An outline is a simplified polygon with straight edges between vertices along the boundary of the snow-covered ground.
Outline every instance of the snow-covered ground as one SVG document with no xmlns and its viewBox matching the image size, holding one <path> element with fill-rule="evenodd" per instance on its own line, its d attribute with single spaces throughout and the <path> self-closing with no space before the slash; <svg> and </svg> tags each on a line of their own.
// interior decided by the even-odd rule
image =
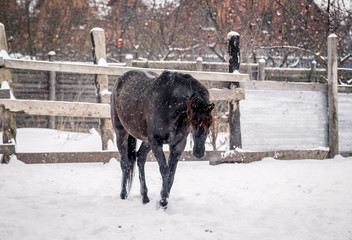
<svg viewBox="0 0 352 240">
<path fill-rule="evenodd" d="M 95 129 L 91 129 L 89 133 L 81 133 L 69 132 L 40 128 L 19 128 L 17 131 L 17 139 L 16 152 L 56 152 L 60 151 L 64 152 L 85 151 L 100 151 L 102 144 L 100 135 Z M 217 139 L 217 149 L 219 150 L 226 151 L 228 147 L 228 133 L 219 133 L 219 137 Z M 185 149 L 189 151 L 192 149 L 192 138 L 190 135 Z M 206 142 L 206 150 L 213 150 L 209 137 Z M 108 150 L 117 150 L 116 145 L 109 141 Z M 168 146 L 166 144 L 163 149 L 168 150 Z M 0 133 L 0 143 L 2 142 L 1 131 Z M 141 143 L 138 140 L 137 145 Z"/>
<path fill-rule="evenodd" d="M 96 163 L 82 164 L 51 164 L 25 165 L 13 156 L 9 165 L 0 165 L 0 239 L 28 239 L 32 240 L 43 239 L 102 239 L 106 240 L 113 239 L 249 239 L 301 239 L 352 239 L 352 158 L 337 157 L 333 159 L 321 161 L 311 160 L 284 161 L 269 159 L 249 164 L 228 164 L 211 166 L 206 162 L 180 162 L 178 168 L 167 211 L 157 209 L 156 204 L 159 199 L 161 180 L 157 164 L 149 161 L 146 165 L 146 176 L 151 202 L 143 206 L 139 193 L 139 184 L 137 174 L 128 200 L 119 200 L 121 172 L 118 162 L 112 158 L 108 164 Z M 56 145 L 71 150 L 73 145 L 83 150 L 84 146 L 90 151 L 96 146 L 95 133 L 84 135 L 58 133 L 56 138 L 42 130 L 40 138 L 43 147 Z M 18 142 L 19 148 L 35 148 L 34 143 L 29 140 L 23 141 L 28 135 L 20 131 Z"/>
</svg>

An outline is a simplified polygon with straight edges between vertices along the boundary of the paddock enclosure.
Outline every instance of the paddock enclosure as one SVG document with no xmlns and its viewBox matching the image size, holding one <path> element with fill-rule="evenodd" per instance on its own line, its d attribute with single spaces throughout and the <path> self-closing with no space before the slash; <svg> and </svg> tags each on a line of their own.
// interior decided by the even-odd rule
<svg viewBox="0 0 352 240">
<path fill-rule="evenodd" d="M 239 73 L 227 73 L 228 64 L 202 62 L 200 58 L 193 62 L 177 62 L 133 61 L 129 57 L 124 64 L 107 64 L 106 60 L 104 30 L 95 28 L 91 31 L 94 50 L 93 63 L 61 62 L 54 61 L 52 52 L 48 61 L 10 59 L 4 44 L 1 45 L 0 65 L 1 77 L 0 105 L 3 133 L 5 133 L 7 128 L 38 127 L 84 132 L 94 127 L 101 133 L 103 145 L 101 152 L 67 153 L 58 151 L 54 153 L 16 153 L 14 143 L 5 138 L 0 148 L 2 155 L 16 154 L 19 159 L 27 163 L 74 162 L 108 161 L 112 157 L 118 157 L 118 152 L 106 150 L 107 141 L 113 139 L 109 108 L 109 92 L 118 76 L 132 69 L 144 69 L 160 73 L 166 69 L 188 73 L 208 86 L 212 101 L 231 106 L 227 108 L 229 113 L 217 121 L 229 126 L 229 139 L 235 138 L 240 139 L 237 151 L 233 146 L 229 146 L 230 151 L 209 151 L 204 159 L 212 164 L 227 162 L 248 162 L 260 160 L 265 157 L 271 157 L 283 159 L 324 159 L 338 154 L 352 155 L 352 86 L 338 86 L 338 74 L 342 74 L 346 78 L 351 78 L 352 72 L 348 69 L 338 69 L 334 61 L 330 62 L 328 71 L 314 68 L 308 69 L 284 69 L 266 68 L 258 64 L 240 64 Z M 10 114 L 16 117 L 16 126 L 7 123 Z M 194 160 L 190 152 L 185 152 L 183 158 L 187 160 Z M 334 42 L 330 43 L 328 51 L 334 52 Z M 234 124 L 238 127 L 234 134 L 231 130 Z M 322 82 L 321 78 L 327 76 L 328 82 Z M 12 89 L 15 99 L 9 96 Z M 337 55 L 332 55 L 331 59 L 337 59 Z M 7 88 L 5 81 L 11 84 Z M 154 160 L 151 154 L 149 160 Z M 239 118 L 232 118 L 235 114 Z M 0 34 L 4 34 L 3 28 Z"/>
</svg>

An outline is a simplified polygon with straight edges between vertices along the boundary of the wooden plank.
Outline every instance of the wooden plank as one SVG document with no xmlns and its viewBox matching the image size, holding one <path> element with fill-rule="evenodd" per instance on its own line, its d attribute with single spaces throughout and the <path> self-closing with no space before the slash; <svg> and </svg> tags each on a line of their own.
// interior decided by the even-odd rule
<svg viewBox="0 0 352 240">
<path fill-rule="evenodd" d="M 351 157 L 352 156 L 352 152 L 348 153 L 344 153 L 340 154 L 341 156 L 346 157 Z"/>
<path fill-rule="evenodd" d="M 16 118 L 12 113 L 7 110 L 0 104 L 0 119 L 2 127 L 0 130 L 3 132 L 2 137 L 2 143 L 11 143 L 12 139 L 16 140 L 17 129 L 16 128 Z M 0 70 L 0 82 L 2 89 L 5 80 L 8 85 L 8 89 L 12 92 L 14 92 L 13 86 L 12 75 L 11 70 L 1 67 Z M 7 39 L 4 25 L 0 22 L 0 50 L 2 53 L 1 55 L 5 58 L 7 58 L 8 52 Z M 9 155 L 5 154 L 1 162 L 6 164 L 10 159 Z"/>
<path fill-rule="evenodd" d="M 326 159 L 329 151 L 321 150 L 309 150 L 303 151 L 293 150 L 291 151 L 282 151 L 260 152 L 238 152 L 234 151 L 223 158 L 224 152 L 218 151 L 207 151 L 205 156 L 201 159 L 198 159 L 193 156 L 192 152 L 186 151 L 181 155 L 180 161 L 208 161 L 212 165 L 216 165 L 224 163 L 249 163 L 262 160 L 264 158 L 271 157 L 275 159 L 287 160 L 310 159 Z M 116 158 L 119 162 L 120 158 L 119 152 L 115 151 L 98 151 L 94 152 L 58 152 L 36 153 L 17 153 L 17 158 L 22 161 L 29 164 L 48 163 L 74 163 L 101 162 L 105 163 L 109 162 L 111 158 Z M 151 152 L 146 159 L 149 161 L 157 161 Z M 165 152 L 165 157 L 168 158 L 170 152 Z"/>
<path fill-rule="evenodd" d="M 105 35 L 104 30 L 100 28 L 95 28 L 91 30 L 91 37 L 93 53 L 93 62 L 98 65 L 102 63 L 106 65 L 106 56 Z M 109 103 L 110 99 L 103 98 L 104 92 L 108 91 L 109 84 L 108 75 L 104 74 L 97 74 L 94 81 L 96 90 L 97 103 Z M 102 142 L 102 150 L 108 150 L 108 141 L 113 138 L 113 129 L 112 124 L 110 120 L 106 121 L 103 119 L 99 119 L 99 132 L 101 136 Z"/>
<path fill-rule="evenodd" d="M 110 105 L 108 104 L 87 103 L 81 102 L 50 101 L 38 100 L 0 99 L 0 105 L 4 105 L 6 109 L 8 109 L 13 112 L 24 112 L 28 114 L 37 115 L 45 115 L 79 117 L 87 117 L 106 118 L 110 118 Z"/>
<path fill-rule="evenodd" d="M 7 144 L 12 143 L 13 138 L 15 141 L 16 139 L 17 130 L 16 127 L 16 120 L 14 114 L 10 111 L 5 108 L 5 106 L 0 103 L 0 116 L 1 126 L 2 124 L 0 131 L 2 131 L 2 142 L 3 144 Z M 5 162 L 7 162 L 9 159 L 7 155 L 7 157 L 5 156 L 7 158 Z M 1 100 L 9 100 L 7 99 L 0 99 Z"/>
<path fill-rule="evenodd" d="M 18 159 L 26 163 L 32 164 L 37 163 L 72 163 L 95 162 L 101 162 L 108 163 L 112 157 L 120 161 L 120 156 L 118 151 L 96 151 L 94 152 L 53 152 L 31 153 L 17 153 L 16 155 Z M 192 152 L 186 152 L 181 155 L 180 161 L 214 161 L 221 158 L 221 152 L 211 151 L 206 151 L 206 156 L 201 159 L 199 159 L 193 156 Z M 147 159 L 149 161 L 156 161 L 155 156 L 151 153 L 149 153 Z M 168 158 L 170 152 L 166 151 L 165 154 L 166 158 Z"/>
<path fill-rule="evenodd" d="M 328 122 L 327 111 L 327 94 L 323 92 L 319 92 L 291 91 L 292 92 L 267 90 L 263 91 L 251 90 L 246 90 L 246 100 L 241 102 L 241 115 L 242 149 L 257 151 L 265 151 L 294 149 L 299 150 L 314 149 L 320 146 L 328 147 L 327 134 L 327 126 Z"/>
<path fill-rule="evenodd" d="M 48 71 L 65 72 L 69 73 L 90 74 L 99 74 L 118 75 L 122 75 L 127 71 L 133 69 L 104 66 L 100 66 L 91 64 L 81 63 L 77 63 L 55 62 L 37 61 L 31 60 L 6 59 L 5 60 L 5 68 L 16 69 L 28 70 L 35 71 Z"/>
<path fill-rule="evenodd" d="M 338 85 L 338 92 L 341 93 L 352 93 L 352 85 Z"/>
<path fill-rule="evenodd" d="M 245 93 L 244 89 L 239 88 L 231 89 L 224 89 L 210 88 L 212 89 L 208 89 L 210 97 L 210 100 L 213 101 L 230 100 L 228 101 L 235 100 L 244 100 L 245 98 Z M 102 97 L 106 103 L 110 103 L 110 98 L 111 92 L 106 92 Z"/>
<path fill-rule="evenodd" d="M 229 123 L 229 149 L 232 150 L 236 148 L 242 148 L 242 137 L 241 122 L 240 105 L 239 101 L 231 101 L 229 105 L 229 119 L 228 117 Z"/>
<path fill-rule="evenodd" d="M 110 105 L 108 104 L 87 103 L 83 102 L 72 102 L 58 101 L 36 100 L 5 99 L 0 99 L 0 105 L 4 105 L 6 109 L 8 109 L 13 112 L 25 112 L 26 114 L 46 116 L 58 116 L 81 117 L 110 118 Z M 211 89 L 211 101 L 234 99 L 244 99 L 244 91 L 240 89 L 232 90 L 217 90 Z"/>
<path fill-rule="evenodd" d="M 265 158 L 271 157 L 271 158 L 283 160 L 288 160 L 311 159 L 318 159 L 322 160 L 327 158 L 328 154 L 328 150 L 307 150 L 303 151 L 295 150 L 291 150 L 287 151 L 281 151 L 259 152 L 240 152 L 234 151 L 227 156 L 217 160 L 210 161 L 210 165 L 217 165 L 225 163 L 250 163 L 255 161 L 259 161 Z"/>
<path fill-rule="evenodd" d="M 0 50 L 6 50 L 4 51 L 8 52 L 7 40 L 5 31 L 5 27 L 4 24 L 0 23 Z"/>
<path fill-rule="evenodd" d="M 338 114 L 339 142 L 339 153 L 346 153 L 351 152 L 352 154 L 352 94 L 348 93 L 339 93 L 338 100 Z"/>
<path fill-rule="evenodd" d="M 197 67 L 197 63 L 193 61 L 154 61 L 146 60 L 148 61 L 133 60 L 133 64 L 132 65 L 136 67 L 150 68 L 167 69 L 176 69 L 195 70 Z M 229 65 L 228 63 L 214 62 L 202 62 L 203 70 L 204 71 L 228 72 Z M 246 72 L 246 73 L 254 70 L 257 68 L 258 64 L 252 64 L 242 63 L 241 62 L 239 71 L 242 72 Z"/>
<path fill-rule="evenodd" d="M 312 70 L 311 68 L 265 68 L 266 74 L 266 79 L 269 80 L 289 81 L 290 82 L 311 82 Z M 326 70 L 324 69 L 316 69 L 315 73 L 315 77 L 319 79 L 319 76 L 326 75 Z"/>
<path fill-rule="evenodd" d="M 57 86 L 56 79 L 56 72 L 52 71 L 50 72 L 49 73 L 49 100 L 54 101 L 56 100 L 56 84 Z M 54 116 L 50 116 L 49 119 L 49 128 L 51 129 L 55 129 L 56 127 L 56 117 Z M 53 62 L 55 59 L 56 54 L 54 51 L 50 51 L 48 54 L 49 60 L 51 62 Z"/>
<path fill-rule="evenodd" d="M 103 59 L 105 63 L 106 61 L 106 55 L 105 38 L 105 34 L 103 29 L 101 28 L 93 28 L 90 33 L 91 35 L 92 46 L 93 52 L 93 60 L 94 64 L 99 64 L 100 59 Z"/>
<path fill-rule="evenodd" d="M 43 71 L 48 71 L 65 72 L 85 74 L 99 74 L 114 75 L 118 76 L 122 75 L 128 71 L 132 70 L 151 71 L 160 74 L 164 71 L 163 69 L 141 68 L 126 67 L 114 66 L 104 66 L 81 63 L 50 62 L 42 61 L 27 60 L 9 59 L 4 59 L 6 68 L 15 69 L 21 69 Z M 249 81 L 249 74 L 233 73 L 205 72 L 194 71 L 176 70 L 167 70 L 173 72 L 179 72 L 191 75 L 198 80 L 203 81 L 208 81 L 243 82 Z"/>
<path fill-rule="evenodd" d="M 0 99 L 9 99 L 10 97 L 10 90 L 8 89 L 0 89 Z"/>
<path fill-rule="evenodd" d="M 23 162 L 30 164 L 47 163 L 77 163 L 98 162 L 102 162 L 106 163 L 110 161 L 111 158 L 119 159 L 119 153 L 116 151 L 98 151 L 94 152 L 59 152 L 37 153 L 16 153 L 17 158 Z"/>
<path fill-rule="evenodd" d="M 0 144 L 0 153 L 6 155 L 16 154 L 15 153 L 15 144 Z"/>
<path fill-rule="evenodd" d="M 10 159 L 12 154 L 15 154 L 16 148 L 15 150 L 15 145 L 11 143 L 12 144 L 0 144 L 0 155 L 1 153 L 0 160 L 0 164 L 5 164 L 9 163 Z"/>
<path fill-rule="evenodd" d="M 222 81 L 229 82 L 245 82 L 249 81 L 249 76 L 248 74 L 234 73 L 227 73 L 209 72 L 189 71 L 180 70 L 179 72 L 192 75 L 192 76 L 198 80 L 203 81 L 213 81 L 224 82 Z M 177 72 L 173 70 L 169 71 L 175 72 Z M 163 71 L 159 72 L 160 73 Z"/>
<path fill-rule="evenodd" d="M 265 79 L 265 69 L 266 61 L 262 58 L 261 58 L 258 63 L 258 67 L 257 80 L 260 81 L 264 81 Z"/>
<path fill-rule="evenodd" d="M 266 81 L 250 81 L 248 82 L 240 82 L 240 87 L 245 89 L 252 90 L 272 90 L 293 91 L 312 91 L 327 92 L 327 85 L 325 84 L 313 83 L 302 83 L 288 82 Z"/>
<path fill-rule="evenodd" d="M 329 125 L 328 136 L 329 142 L 329 148 L 330 150 L 329 155 L 330 159 L 339 154 L 339 147 L 338 126 L 338 89 L 337 84 L 338 80 L 337 63 L 338 58 L 337 51 L 337 44 L 338 38 L 335 34 L 331 34 L 328 38 L 328 109 Z"/>
</svg>

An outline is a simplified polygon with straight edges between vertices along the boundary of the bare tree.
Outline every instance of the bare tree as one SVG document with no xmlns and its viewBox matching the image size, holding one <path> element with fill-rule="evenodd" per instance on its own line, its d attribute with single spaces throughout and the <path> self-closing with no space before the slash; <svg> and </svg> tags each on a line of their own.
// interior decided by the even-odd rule
<svg viewBox="0 0 352 240">
<path fill-rule="evenodd" d="M 351 51 L 351 37 L 349 33 L 350 29 L 346 28 L 346 24 L 351 24 L 351 13 L 345 8 L 343 11 L 341 5 L 333 5 L 329 0 L 326 9 L 316 5 L 313 0 L 308 0 L 298 1 L 299 5 L 297 7 L 297 2 L 289 1 L 275 0 L 277 7 L 276 12 L 277 18 L 282 19 L 281 21 L 274 21 L 272 24 L 276 25 L 275 29 L 279 29 L 277 25 L 281 25 L 281 29 L 275 33 L 276 38 L 273 45 L 259 45 L 257 48 L 269 50 L 283 50 L 284 57 L 281 66 L 287 61 L 287 56 L 291 54 L 296 54 L 302 56 L 304 54 L 314 56 L 315 59 L 320 62 L 322 66 L 327 67 L 327 63 L 324 54 L 326 50 L 327 38 L 331 33 L 335 33 L 339 38 L 339 49 L 340 55 L 346 55 L 347 51 Z M 348 58 L 350 55 L 341 59 L 340 64 L 341 66 Z"/>
<path fill-rule="evenodd" d="M 58 59 L 81 60 L 91 60 L 89 32 L 93 27 L 100 27 L 105 29 L 107 44 L 107 51 L 109 60 L 121 61 L 126 53 L 132 53 L 137 57 L 162 60 L 175 59 L 193 59 L 200 55 L 211 55 L 219 61 L 226 61 L 227 33 L 231 31 L 238 31 L 241 35 L 241 54 L 243 61 L 256 61 L 257 56 L 264 55 L 274 60 L 274 54 L 280 54 L 283 60 L 278 66 L 291 66 L 295 64 L 290 57 L 295 56 L 297 60 L 307 55 L 314 56 L 323 66 L 325 63 L 324 52 L 326 48 L 326 38 L 331 33 L 335 33 L 339 38 L 339 54 L 346 57 L 341 59 L 341 63 L 347 61 L 351 48 L 352 36 L 350 26 L 352 25 L 351 10 L 342 0 L 338 1 L 326 0 L 326 4 L 318 7 L 313 0 L 301 0 L 297 1 L 281 0 L 255 0 L 251 1 L 241 0 L 199 0 L 189 1 L 181 0 L 167 1 L 162 5 L 156 4 L 156 0 L 150 0 L 151 4 L 147 5 L 145 0 L 84 0 L 64 1 L 54 0 L 49 1 L 41 0 L 4 0 L 0 13 L 0 20 L 5 26 L 7 32 L 10 52 L 14 52 L 41 58 L 50 50 L 56 50 Z M 123 40 L 120 48 L 119 39 Z"/>
</svg>

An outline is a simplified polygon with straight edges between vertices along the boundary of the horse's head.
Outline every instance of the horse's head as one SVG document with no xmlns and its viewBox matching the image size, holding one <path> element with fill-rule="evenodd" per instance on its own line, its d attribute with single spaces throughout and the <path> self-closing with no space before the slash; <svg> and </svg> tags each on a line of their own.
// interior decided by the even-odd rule
<svg viewBox="0 0 352 240">
<path fill-rule="evenodd" d="M 193 155 L 198 158 L 204 157 L 205 153 L 205 142 L 211 125 L 213 121 L 213 118 L 211 112 L 215 106 L 213 103 L 209 103 L 209 100 L 206 100 L 198 95 L 194 95 L 188 100 L 187 113 L 187 121 L 190 125 L 194 142 L 193 151 Z"/>
</svg>

